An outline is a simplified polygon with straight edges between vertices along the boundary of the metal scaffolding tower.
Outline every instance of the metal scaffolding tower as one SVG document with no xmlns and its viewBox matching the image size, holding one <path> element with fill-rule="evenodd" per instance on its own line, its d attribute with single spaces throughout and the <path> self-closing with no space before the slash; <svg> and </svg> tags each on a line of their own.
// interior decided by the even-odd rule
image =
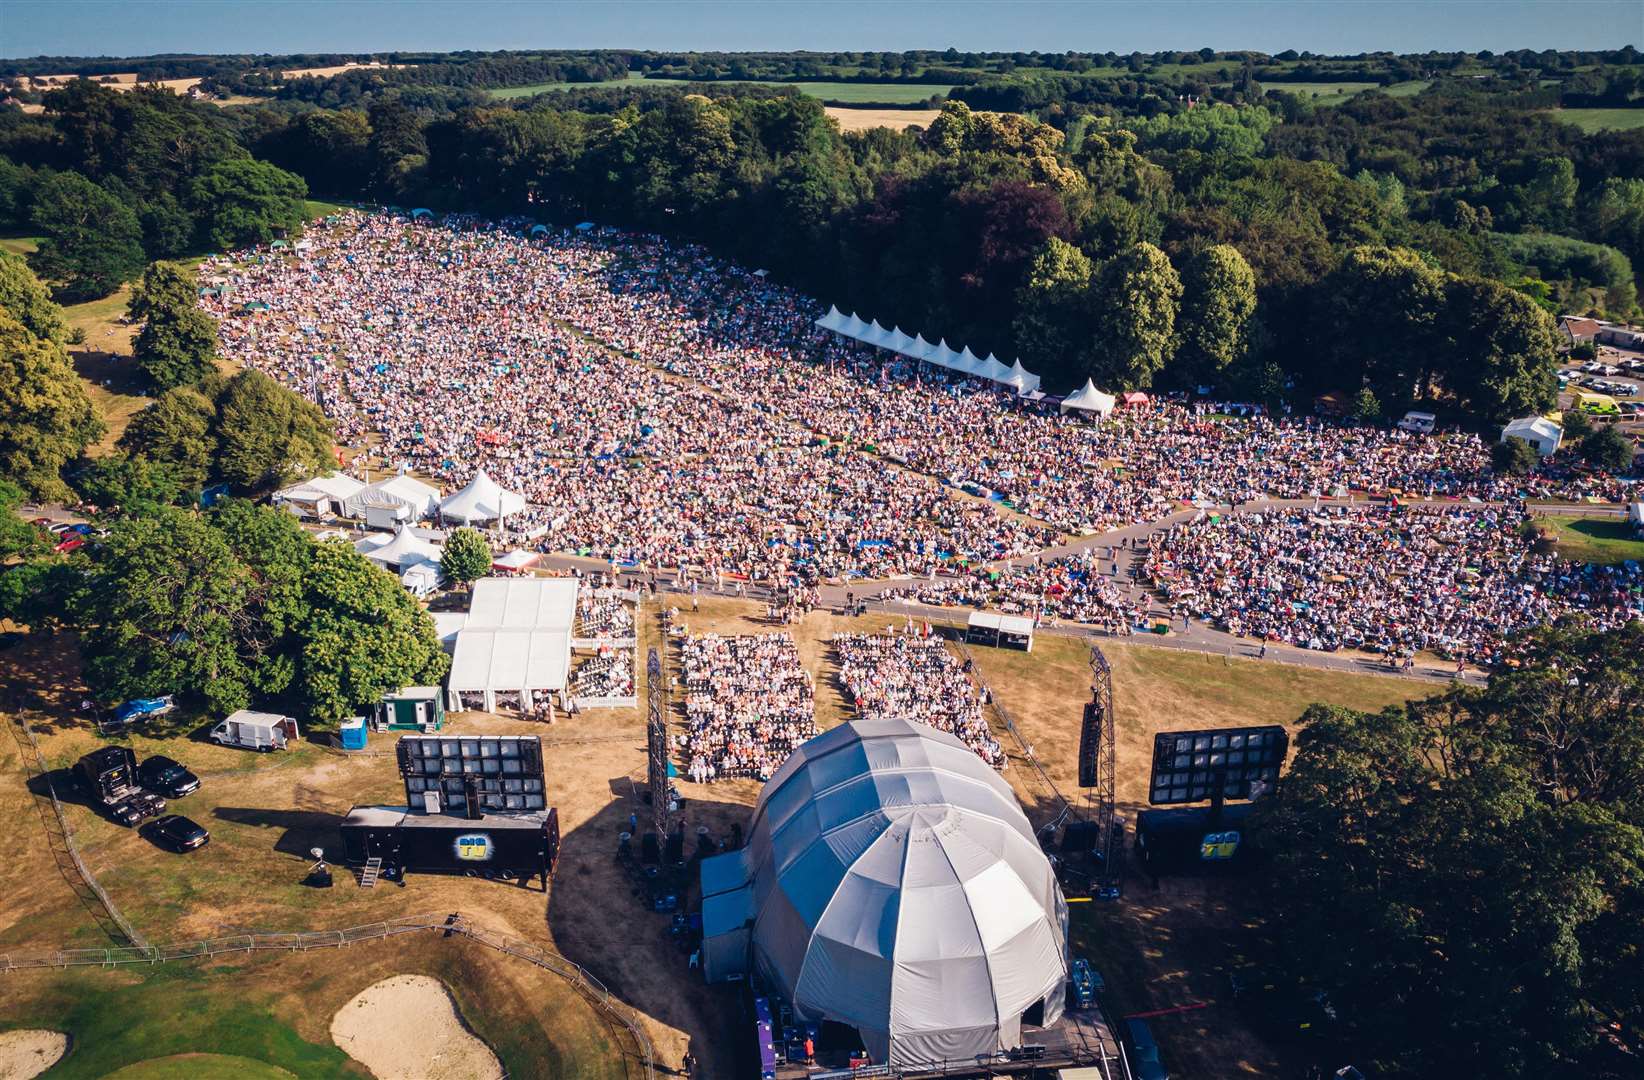
<svg viewBox="0 0 1644 1080">
<path fill-rule="evenodd" d="M 1115 813 L 1116 781 L 1116 737 L 1111 668 L 1098 645 L 1093 642 L 1090 649 L 1092 703 L 1099 716 L 1099 744 L 1096 757 L 1096 785 L 1087 791 L 1087 798 L 1094 801 L 1094 817 L 1099 830 L 1095 850 L 1101 854 L 1101 871 L 1097 878 L 1102 885 L 1116 886 L 1121 878 L 1122 838 Z"/>
<path fill-rule="evenodd" d="M 667 719 L 663 705 L 664 683 L 661 660 L 657 648 L 650 648 L 647 661 L 648 704 L 647 723 L 648 782 L 651 799 L 652 825 L 659 840 L 667 836 L 669 796 Z"/>
</svg>

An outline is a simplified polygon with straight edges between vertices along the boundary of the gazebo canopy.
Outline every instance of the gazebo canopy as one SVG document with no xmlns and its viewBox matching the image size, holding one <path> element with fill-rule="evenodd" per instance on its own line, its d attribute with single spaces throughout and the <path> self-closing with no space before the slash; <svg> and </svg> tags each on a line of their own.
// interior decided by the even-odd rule
<svg viewBox="0 0 1644 1080">
<path fill-rule="evenodd" d="M 475 474 L 464 488 L 441 501 L 440 508 L 441 518 L 466 524 L 499 520 L 524 509 L 525 503 L 523 496 L 503 489 L 482 469 Z"/>
</svg>

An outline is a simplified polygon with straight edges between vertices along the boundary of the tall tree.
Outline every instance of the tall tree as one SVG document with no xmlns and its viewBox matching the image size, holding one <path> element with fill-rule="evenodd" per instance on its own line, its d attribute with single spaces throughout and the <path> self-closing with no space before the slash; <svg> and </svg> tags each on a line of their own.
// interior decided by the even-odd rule
<svg viewBox="0 0 1644 1080">
<path fill-rule="evenodd" d="M 77 173 L 63 172 L 46 177 L 35 190 L 31 221 L 43 237 L 39 249 L 28 256 L 29 265 L 46 280 L 55 284 L 60 297 L 72 303 L 105 297 L 141 271 L 144 262 L 141 227 L 133 210 L 102 188 Z"/>
<path fill-rule="evenodd" d="M 320 409 L 255 369 L 245 369 L 229 379 L 217 402 L 216 438 L 219 448 L 217 467 L 219 476 L 242 491 L 254 491 L 277 485 L 297 473 L 309 475 L 334 462 L 330 426 Z"/>
<path fill-rule="evenodd" d="M 1551 408 L 1558 398 L 1557 373 L 1560 361 L 1560 337 L 1554 319 L 1530 298 L 1499 283 L 1475 279 L 1451 279 L 1446 288 L 1446 319 L 1453 328 L 1447 364 L 1441 376 L 1446 389 L 1480 418 L 1493 423 Z"/>
<path fill-rule="evenodd" d="M 1315 332 L 1318 342 L 1336 360 L 1330 369 L 1344 389 L 1364 380 L 1388 409 L 1427 395 L 1435 381 L 1443 351 L 1441 318 L 1445 305 L 1445 276 L 1408 249 L 1366 246 L 1351 249 L 1325 284 L 1329 302 L 1321 309 L 1322 319 Z"/>
<path fill-rule="evenodd" d="M 247 158 L 220 161 L 192 181 L 188 189 L 188 204 L 197 217 L 200 243 L 218 251 L 265 243 L 297 232 L 304 221 L 306 186 L 300 177 L 267 163 Z"/>
<path fill-rule="evenodd" d="M 1090 324 L 1089 290 L 1094 270 L 1091 262 L 1077 246 L 1052 236 L 1030 264 L 1025 282 L 1018 293 L 1013 331 L 1019 348 L 1035 368 L 1055 381 L 1074 383 L 1089 368 Z"/>
<path fill-rule="evenodd" d="M 38 337 L 9 313 L 0 310 L 0 479 L 13 481 L 36 497 L 58 499 L 70 494 L 60 475 L 63 466 L 78 456 L 105 431 L 61 343 Z"/>
<path fill-rule="evenodd" d="M 378 700 L 385 691 L 407 685 L 437 683 L 448 669 L 449 659 L 441 647 L 431 617 L 416 604 L 398 581 L 342 542 L 330 541 L 316 545 L 307 590 L 308 613 L 297 631 L 301 641 L 299 689 L 310 715 L 322 722 L 337 722 L 364 704 Z"/>
<path fill-rule="evenodd" d="M 197 278 L 192 269 L 177 263 L 155 262 L 148 267 L 128 306 L 130 314 L 145 321 L 132 349 L 135 361 L 159 389 L 166 390 L 197 382 L 216 369 L 217 326 L 213 318 L 198 306 Z"/>
<path fill-rule="evenodd" d="M 81 615 L 86 678 L 95 696 L 104 701 L 172 693 L 198 696 L 219 712 L 241 709 L 251 704 L 257 655 L 244 647 L 243 628 L 254 620 L 251 573 L 234 555 L 224 537 L 197 514 L 167 507 L 153 516 L 124 518 L 113 524 L 91 569 L 90 609 Z"/>
<path fill-rule="evenodd" d="M 167 391 L 134 416 L 119 441 L 120 448 L 133 455 L 171 467 L 182 484 L 196 490 L 205 486 L 215 467 L 218 446 L 215 432 L 216 408 L 199 390 L 191 387 L 179 387 Z"/>
<path fill-rule="evenodd" d="M 6 252 L 0 252 L 0 310 L 8 313 L 36 337 L 59 343 L 65 342 L 69 336 L 61 308 L 51 300 L 49 292 L 30 269 L 23 258 Z"/>
<path fill-rule="evenodd" d="M 1255 273 L 1235 247 L 1217 243 L 1188 256 L 1182 271 L 1183 299 L 1178 329 L 1179 343 L 1173 368 L 1184 383 L 1213 381 L 1244 356 L 1249 344 L 1249 325 L 1257 304 Z"/>
<path fill-rule="evenodd" d="M 1182 293 L 1181 279 L 1165 254 L 1152 244 L 1140 243 L 1104 264 L 1092 291 L 1096 329 L 1090 374 L 1101 384 L 1130 388 L 1148 387 L 1157 373 L 1170 361 L 1174 351 L 1175 326 Z"/>
<path fill-rule="evenodd" d="M 477 530 L 465 527 L 455 530 L 450 536 L 441 552 L 440 569 L 445 581 L 462 586 L 489 573 L 492 565 L 492 552 L 483 535 Z"/>
</svg>

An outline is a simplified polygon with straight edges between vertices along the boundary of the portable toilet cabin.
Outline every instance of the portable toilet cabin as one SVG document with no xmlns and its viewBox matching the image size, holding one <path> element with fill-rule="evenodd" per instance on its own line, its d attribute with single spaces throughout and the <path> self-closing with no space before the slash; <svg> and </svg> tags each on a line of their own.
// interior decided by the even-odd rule
<svg viewBox="0 0 1644 1080">
<path fill-rule="evenodd" d="M 347 750 L 363 750 L 367 748 L 367 740 L 366 717 L 360 716 L 351 718 L 340 725 L 339 732 L 342 749 Z"/>
<path fill-rule="evenodd" d="M 413 730 L 432 732 L 442 729 L 445 716 L 444 696 L 440 688 L 431 686 L 413 686 L 386 693 L 373 709 L 372 726 L 378 730 Z"/>
</svg>

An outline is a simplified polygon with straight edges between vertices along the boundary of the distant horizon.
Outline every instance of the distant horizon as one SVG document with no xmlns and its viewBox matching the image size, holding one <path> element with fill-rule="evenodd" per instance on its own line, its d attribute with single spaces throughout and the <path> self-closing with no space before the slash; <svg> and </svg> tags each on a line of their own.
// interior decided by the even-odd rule
<svg viewBox="0 0 1644 1080">
<path fill-rule="evenodd" d="M 140 58 L 170 54 L 207 55 L 626 49 L 659 52 L 897 52 L 954 48 L 964 52 L 1119 53 L 1199 50 L 1350 54 L 1618 49 L 1644 41 L 1644 3 L 1639 0 L 1256 0 L 1155 0 L 1151 2 L 1031 0 L 1010 4 L 963 0 L 724 0 L 613 0 L 592 4 L 489 0 L 0 0 L 0 58 Z"/>
</svg>

